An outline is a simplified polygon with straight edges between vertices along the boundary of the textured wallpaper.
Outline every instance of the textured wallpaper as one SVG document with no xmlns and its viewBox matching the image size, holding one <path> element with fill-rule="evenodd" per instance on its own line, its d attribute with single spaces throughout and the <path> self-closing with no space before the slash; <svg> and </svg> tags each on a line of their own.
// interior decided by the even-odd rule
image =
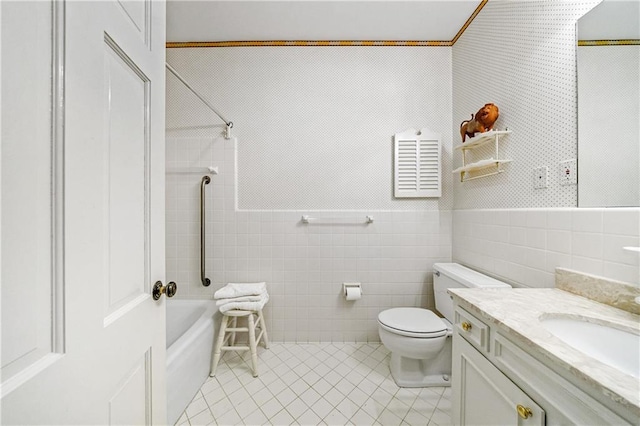
<svg viewBox="0 0 640 426">
<path fill-rule="evenodd" d="M 502 174 L 462 183 L 454 178 L 455 201 L 453 206 L 458 209 L 493 208 L 571 207 L 577 206 L 577 186 L 560 186 L 558 178 L 559 162 L 576 158 L 577 135 L 576 65 L 575 26 L 577 19 L 593 7 L 598 1 L 571 2 L 539 1 L 490 1 L 453 47 L 453 146 L 460 144 L 459 124 L 487 102 L 493 102 L 500 107 L 500 115 L 495 128 L 501 130 L 508 128 L 514 132 L 505 138 L 500 147 L 500 157 L 514 160 L 505 166 Z M 533 189 L 533 167 L 549 167 L 548 189 Z M 454 151 L 453 168 L 459 167 L 462 162 L 459 151 Z M 489 148 L 479 154 L 486 156 L 494 155 Z"/>
<path fill-rule="evenodd" d="M 451 47 L 315 47 L 257 48 L 236 48 L 168 49 L 167 60 L 234 124 L 234 133 L 238 140 L 238 208 L 242 210 L 427 210 L 450 209 L 453 203 L 451 164 Z M 393 198 L 393 135 L 409 128 L 424 128 L 441 133 L 443 146 L 443 196 L 439 198 L 406 200 Z M 172 77 L 167 77 L 167 136 L 188 137 L 214 137 L 221 133 L 220 122 Z"/>
</svg>

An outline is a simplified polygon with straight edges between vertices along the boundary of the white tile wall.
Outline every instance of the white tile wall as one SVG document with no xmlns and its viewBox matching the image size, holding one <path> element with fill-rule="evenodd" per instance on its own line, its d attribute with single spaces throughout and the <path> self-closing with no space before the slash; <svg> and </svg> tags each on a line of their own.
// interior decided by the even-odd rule
<svg viewBox="0 0 640 426">
<path fill-rule="evenodd" d="M 379 341 L 376 318 L 380 310 L 396 306 L 420 306 L 433 307 L 432 276 L 432 263 L 451 260 L 451 211 L 372 211 L 368 212 L 260 211 L 238 211 L 235 207 L 235 141 L 209 138 L 168 138 L 167 143 L 167 168 L 218 166 L 220 171 L 208 186 L 207 248 L 206 271 L 213 284 L 207 289 L 200 284 L 199 269 L 199 202 L 200 174 L 167 174 L 167 279 L 177 281 L 179 288 L 177 298 L 210 298 L 216 290 L 228 282 L 267 281 L 271 298 L 264 312 L 271 338 L 275 341 L 302 342 L 356 342 Z M 302 213 L 318 217 L 341 217 L 363 219 L 366 214 L 374 215 L 375 223 L 368 225 L 303 225 L 300 220 Z M 341 296 L 342 282 L 362 282 L 364 296 L 360 301 L 348 302 Z"/>
<path fill-rule="evenodd" d="M 517 209 L 455 210 L 453 214 L 453 260 L 483 271 L 518 286 L 535 287 L 553 287 L 555 267 L 564 267 L 630 283 L 640 286 L 640 266 L 638 253 L 622 250 L 626 246 L 640 246 L 640 208 L 616 208 L 598 209 L 568 208 L 564 209 Z"/>
</svg>

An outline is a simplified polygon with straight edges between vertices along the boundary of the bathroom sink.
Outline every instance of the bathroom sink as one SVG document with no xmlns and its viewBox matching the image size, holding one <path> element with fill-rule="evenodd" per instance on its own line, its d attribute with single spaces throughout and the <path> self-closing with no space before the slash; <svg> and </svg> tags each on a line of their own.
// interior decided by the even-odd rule
<svg viewBox="0 0 640 426">
<path fill-rule="evenodd" d="M 540 319 L 542 326 L 558 338 L 575 349 L 599 361 L 636 378 L 640 378 L 640 335 L 602 324 L 590 322 L 586 319 L 570 317 L 544 317 Z"/>
</svg>

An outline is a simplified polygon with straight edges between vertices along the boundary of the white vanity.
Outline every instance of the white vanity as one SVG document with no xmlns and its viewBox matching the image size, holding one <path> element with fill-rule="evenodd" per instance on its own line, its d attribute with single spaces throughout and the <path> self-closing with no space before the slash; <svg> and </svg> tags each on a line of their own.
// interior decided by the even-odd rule
<svg viewBox="0 0 640 426">
<path fill-rule="evenodd" d="M 450 289 L 455 305 L 452 388 L 452 418 L 455 425 L 568 425 L 640 425 L 640 381 L 637 374 L 640 369 L 640 316 L 557 289 Z M 600 339 L 591 330 L 591 326 L 603 328 L 602 342 L 584 342 L 571 339 L 583 333 L 585 338 Z M 615 332 L 627 333 L 608 342 L 604 339 Z"/>
</svg>

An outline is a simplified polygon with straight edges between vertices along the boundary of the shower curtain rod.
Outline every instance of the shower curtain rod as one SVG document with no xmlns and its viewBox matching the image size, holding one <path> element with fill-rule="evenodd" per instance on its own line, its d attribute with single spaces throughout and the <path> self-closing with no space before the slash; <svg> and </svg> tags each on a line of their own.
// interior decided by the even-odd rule
<svg viewBox="0 0 640 426">
<path fill-rule="evenodd" d="M 229 138 L 229 131 L 233 126 L 233 122 L 226 119 L 202 96 L 181 76 L 179 74 L 176 70 L 167 63 L 165 63 L 167 69 L 176 77 L 195 95 L 225 123 L 227 127 L 227 133 L 225 137 Z"/>
</svg>

